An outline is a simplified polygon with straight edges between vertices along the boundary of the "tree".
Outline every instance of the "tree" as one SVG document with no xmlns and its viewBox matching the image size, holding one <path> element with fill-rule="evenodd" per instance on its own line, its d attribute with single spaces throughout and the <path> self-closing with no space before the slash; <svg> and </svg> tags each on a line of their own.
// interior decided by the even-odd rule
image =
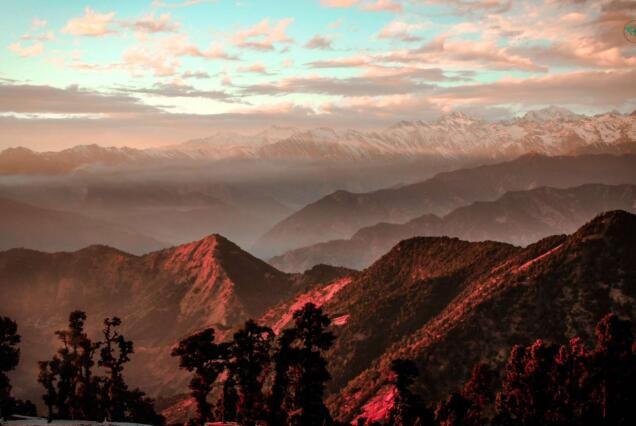
<svg viewBox="0 0 636 426">
<path fill-rule="evenodd" d="M 8 414 L 12 387 L 7 373 L 15 368 L 19 364 L 20 352 L 18 346 L 20 342 L 21 338 L 17 331 L 17 324 L 8 317 L 0 317 L 0 418 Z"/>
<path fill-rule="evenodd" d="M 405 359 L 394 359 L 391 364 L 391 370 L 393 383 L 395 387 L 395 395 L 392 408 L 389 414 L 390 425 L 402 426 L 419 424 L 421 425 L 431 423 L 431 414 L 410 389 L 419 373 L 417 366 L 413 361 Z"/>
<path fill-rule="evenodd" d="M 208 401 L 208 397 L 218 376 L 225 368 L 225 358 L 223 355 L 222 347 L 214 343 L 215 333 L 213 328 L 209 328 L 184 339 L 179 342 L 178 346 L 173 349 L 172 356 L 178 356 L 180 359 L 180 367 L 194 373 L 189 386 L 191 391 L 191 395 L 195 401 L 197 406 L 197 417 L 194 423 L 202 425 L 208 421 L 212 420 L 211 404 Z"/>
<path fill-rule="evenodd" d="M 165 424 L 165 418 L 161 415 L 157 414 L 154 407 L 154 400 L 146 396 L 144 392 L 138 389 L 134 389 L 133 391 L 127 391 L 126 394 L 124 407 L 127 414 L 124 420 L 137 423 L 148 424 L 157 426 L 161 426 Z"/>
<path fill-rule="evenodd" d="M 240 390 L 237 409 L 239 422 L 250 424 L 266 418 L 265 398 L 262 390 L 265 378 L 264 373 L 271 360 L 271 350 L 274 333 L 270 328 L 259 325 L 252 320 L 248 320 L 242 329 L 234 334 L 231 346 L 231 361 L 228 365 L 229 381 L 236 384 Z"/>
<path fill-rule="evenodd" d="M 105 318 L 103 332 L 104 340 L 100 352 L 99 366 L 105 369 L 106 375 L 102 381 L 102 405 L 107 418 L 111 421 L 123 421 L 125 418 L 125 408 L 128 391 L 128 387 L 123 378 L 123 374 L 124 364 L 130 361 L 130 355 L 134 353 L 133 342 L 127 340 L 119 333 L 117 329 L 121 324 L 121 320 L 117 317 Z"/>
<path fill-rule="evenodd" d="M 291 420 L 293 424 L 308 425 L 323 425 L 332 421 L 329 413 L 323 401 L 325 384 L 331 377 L 327 369 L 327 362 L 323 355 L 324 351 L 328 350 L 333 344 L 335 337 L 332 332 L 326 330 L 332 321 L 321 310 L 312 303 L 308 303 L 300 310 L 293 314 L 294 326 L 291 333 L 295 338 L 295 343 L 298 348 L 296 363 L 298 370 L 298 379 L 296 383 L 296 387 L 293 391 L 296 412 Z"/>
<path fill-rule="evenodd" d="M 12 387 L 7 373 L 15 369 L 19 362 L 20 358 L 20 351 L 18 346 L 22 337 L 17 332 L 18 330 L 16 322 L 7 317 L 0 316 L 0 419 L 9 415 L 16 414 L 35 415 L 35 406 L 29 401 L 23 401 L 16 399 L 11 396 L 11 391 Z"/>
<path fill-rule="evenodd" d="M 622 320 L 614 314 L 608 314 L 596 325 L 596 347 L 590 355 L 590 368 L 588 380 L 592 388 L 591 397 L 596 403 L 603 424 L 620 425 L 629 425 L 636 424 L 636 416 L 633 405 L 636 400 L 636 389 L 634 385 L 636 381 L 636 355 L 633 350 L 635 344 L 630 322 Z"/>
<path fill-rule="evenodd" d="M 273 357 L 274 365 L 274 376 L 269 399 L 269 424 L 274 425 L 283 425 L 287 423 L 288 418 L 287 409 L 292 403 L 292 399 L 289 394 L 288 390 L 292 381 L 290 375 L 290 369 L 299 362 L 299 349 L 292 347 L 296 334 L 294 329 L 285 329 L 280 334 L 277 340 L 277 349 Z"/>
<path fill-rule="evenodd" d="M 437 407 L 435 414 L 436 419 L 440 425 L 445 426 L 463 425 L 466 426 L 480 426 L 488 423 L 488 418 L 484 415 L 493 400 L 493 393 L 494 373 L 487 364 L 479 363 L 474 368 L 470 378 L 463 387 L 461 393 L 454 392 L 445 400 L 440 402 Z"/>
<path fill-rule="evenodd" d="M 129 391 L 123 377 L 124 364 L 130 360 L 130 356 L 133 352 L 133 342 L 125 339 L 117 330 L 122 321 L 115 317 L 104 319 L 104 342 L 93 342 L 83 330 L 87 315 L 81 311 L 73 311 L 69 317 L 69 328 L 54 332 L 63 344 L 50 360 L 39 362 L 38 382 L 46 389 L 42 399 L 47 407 L 48 419 L 104 420 L 105 416 L 115 421 L 143 422 L 147 420 L 153 424 L 163 424 L 164 418 L 155 413 L 152 400 L 139 390 Z M 94 359 L 95 352 L 101 348 L 98 366 L 104 369 L 106 376 L 93 375 Z"/>
</svg>

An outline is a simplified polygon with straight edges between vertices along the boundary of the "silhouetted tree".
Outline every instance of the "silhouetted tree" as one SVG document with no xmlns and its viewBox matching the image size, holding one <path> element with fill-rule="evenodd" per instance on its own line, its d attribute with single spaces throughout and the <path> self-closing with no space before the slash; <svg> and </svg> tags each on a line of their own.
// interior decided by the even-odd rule
<svg viewBox="0 0 636 426">
<path fill-rule="evenodd" d="M 231 360 L 228 364 L 228 379 L 238 386 L 239 394 L 237 411 L 239 423 L 251 424 L 266 418 L 265 398 L 263 394 L 264 374 L 271 359 L 271 348 L 274 335 L 272 330 L 268 327 L 260 326 L 252 320 L 248 320 L 242 329 L 235 333 L 231 345 Z"/>
<path fill-rule="evenodd" d="M 282 425 L 287 424 L 288 417 L 287 410 L 293 402 L 291 397 L 289 388 L 292 381 L 290 375 L 290 369 L 299 362 L 299 350 L 292 346 L 295 339 L 296 333 L 294 329 L 285 329 L 280 334 L 277 340 L 277 349 L 273 357 L 274 365 L 274 376 L 269 399 L 269 425 Z"/>
<path fill-rule="evenodd" d="M 125 421 L 161 426 L 165 424 L 165 418 L 156 412 L 154 406 L 154 400 L 146 396 L 145 393 L 138 389 L 134 389 L 134 390 L 126 392 L 124 408 L 126 413 Z"/>
<path fill-rule="evenodd" d="M 48 411 L 48 418 L 87 420 L 103 420 L 105 416 L 117 421 L 140 422 L 147 421 L 157 425 L 163 424 L 164 419 L 154 411 L 153 401 L 145 396 L 140 390 L 129 391 L 122 375 L 124 364 L 129 361 L 129 357 L 133 352 L 133 344 L 118 333 L 117 328 L 122 322 L 118 318 L 104 319 L 104 342 L 93 342 L 83 330 L 87 315 L 81 311 L 73 311 L 69 317 L 69 328 L 54 332 L 63 344 L 51 360 L 39 362 L 39 370 L 38 381 L 43 385 L 45 392 L 43 399 Z M 101 347 L 98 365 L 105 370 L 106 376 L 93 375 L 94 359 L 95 352 Z"/>
<path fill-rule="evenodd" d="M 298 348 L 297 357 L 298 377 L 293 392 L 295 407 L 295 412 L 291 419 L 291 424 L 306 425 L 311 426 L 329 424 L 332 420 L 328 410 L 323 401 L 325 384 L 331 377 L 327 369 L 327 362 L 323 355 L 324 351 L 328 350 L 333 344 L 335 337 L 332 332 L 327 330 L 331 322 L 329 318 L 323 313 L 322 309 L 317 307 L 312 303 L 307 303 L 302 309 L 295 312 L 293 316 L 294 326 L 291 333 L 295 338 L 295 344 Z"/>
<path fill-rule="evenodd" d="M 208 401 L 208 397 L 218 376 L 225 368 L 225 359 L 222 348 L 214 342 L 215 336 L 214 328 L 209 328 L 184 339 L 179 342 L 178 346 L 173 349 L 172 355 L 180 357 L 180 367 L 195 373 L 190 383 L 191 395 L 195 401 L 197 406 L 197 417 L 194 422 L 202 425 L 206 422 L 212 420 L 211 404 Z"/>
<path fill-rule="evenodd" d="M 0 316 L 0 419 L 13 414 L 35 415 L 35 406 L 29 401 L 23 401 L 16 399 L 11 396 L 11 391 L 12 387 L 7 373 L 15 369 L 19 362 L 20 358 L 20 351 L 18 347 L 21 338 L 17 331 L 17 324 L 9 318 Z"/>
<path fill-rule="evenodd" d="M 432 414 L 412 391 L 411 387 L 419 374 L 419 370 L 413 361 L 404 359 L 394 359 L 391 364 L 391 369 L 393 381 L 395 388 L 395 395 L 392 407 L 389 414 L 389 418 L 390 424 L 398 426 L 415 425 L 424 425 L 432 423 Z"/>
<path fill-rule="evenodd" d="M 489 409 L 494 401 L 494 397 L 495 391 L 494 386 L 496 377 L 495 373 L 488 364 L 480 363 L 474 367 L 470 378 L 465 384 L 462 391 L 462 396 L 471 403 L 466 416 L 466 425 L 482 425 L 487 423 L 486 413 Z"/>
<path fill-rule="evenodd" d="M 104 338 L 100 353 L 100 359 L 97 361 L 99 366 L 105 369 L 106 375 L 103 379 L 101 384 L 102 406 L 106 416 L 111 421 L 123 421 L 125 418 L 125 412 L 126 400 L 128 396 L 128 387 L 124 381 L 123 374 L 124 364 L 130 361 L 130 355 L 134 352 L 133 347 L 133 342 L 127 340 L 119 333 L 117 329 L 121 324 L 121 320 L 116 317 L 104 319 L 103 338 Z"/>
<path fill-rule="evenodd" d="M 590 355 L 590 370 L 588 379 L 592 389 L 591 396 L 598 406 L 602 423 L 606 425 L 631 425 L 636 424 L 636 417 L 634 403 L 636 399 L 636 355 L 633 350 L 635 344 L 630 322 L 622 320 L 613 314 L 608 314 L 596 325 L 596 346 Z"/>
</svg>

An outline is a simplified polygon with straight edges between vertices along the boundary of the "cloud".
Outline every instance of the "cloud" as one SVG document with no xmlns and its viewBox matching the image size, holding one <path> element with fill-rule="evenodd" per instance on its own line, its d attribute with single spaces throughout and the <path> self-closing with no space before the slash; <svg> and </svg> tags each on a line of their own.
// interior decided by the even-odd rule
<svg viewBox="0 0 636 426">
<path fill-rule="evenodd" d="M 403 8 L 401 4 L 393 0 L 376 0 L 373 2 L 364 4 L 362 7 L 362 10 L 372 11 L 379 12 L 385 11 L 394 12 L 402 12 Z"/>
<path fill-rule="evenodd" d="M 430 91 L 432 86 L 420 80 L 426 80 L 426 77 L 435 74 L 434 79 L 439 79 L 436 72 L 430 73 L 424 72 L 419 75 L 394 75 L 390 78 L 383 78 L 387 75 L 374 74 L 345 78 L 337 78 L 317 76 L 285 78 L 272 82 L 241 87 L 244 95 L 280 95 L 298 93 L 344 96 L 379 96 Z"/>
<path fill-rule="evenodd" d="M 438 102 L 450 105 L 468 104 L 481 105 L 516 104 L 527 106 L 552 104 L 559 105 L 586 105 L 596 107 L 618 107 L 636 99 L 636 87 L 633 83 L 636 79 L 636 69 L 621 71 L 580 71 L 523 79 L 505 79 L 493 83 L 461 86 L 445 88 L 430 98 Z"/>
<path fill-rule="evenodd" d="M 356 6 L 361 10 L 375 12 L 403 12 L 403 7 L 397 0 L 369 0 L 365 1 L 361 0 L 321 0 L 321 4 L 326 7 L 335 8 L 348 8 Z"/>
<path fill-rule="evenodd" d="M 144 73 L 150 70 L 157 76 L 170 76 L 175 75 L 180 65 L 180 57 L 191 57 L 200 58 L 208 60 L 236 60 L 236 57 L 227 53 L 220 45 L 216 44 L 211 45 L 208 49 L 203 50 L 191 43 L 187 35 L 183 34 L 175 34 L 158 39 L 149 44 L 142 44 L 128 48 L 123 54 L 122 58 L 123 62 L 122 67 L 130 70 L 136 73 Z"/>
<path fill-rule="evenodd" d="M 160 0 L 153 0 L 151 6 L 159 8 L 179 8 L 188 7 L 196 5 L 203 4 L 215 3 L 217 0 L 188 0 L 172 2 L 168 2 Z"/>
<path fill-rule="evenodd" d="M 42 19 L 36 18 L 35 17 L 32 21 L 32 25 L 31 25 L 33 29 L 39 29 L 47 26 L 47 21 Z"/>
<path fill-rule="evenodd" d="M 305 45 L 305 48 L 311 49 L 315 49 L 328 50 L 332 49 L 332 40 L 329 38 L 320 36 L 319 34 L 315 34 Z"/>
<path fill-rule="evenodd" d="M 281 19 L 272 24 L 269 19 L 265 18 L 253 26 L 240 30 L 234 34 L 232 38 L 235 46 L 257 50 L 273 50 L 276 43 L 282 43 L 289 44 L 294 42 L 286 33 L 288 27 L 294 22 L 294 18 L 287 18 Z"/>
<path fill-rule="evenodd" d="M 123 92 L 134 94 L 141 94 L 165 97 L 175 97 L 198 98 L 202 98 L 230 102 L 234 98 L 224 91 L 208 90 L 200 90 L 193 87 L 194 86 L 179 84 L 169 84 L 157 83 L 151 88 L 123 88 L 117 89 Z"/>
<path fill-rule="evenodd" d="M 179 28 L 178 24 L 172 22 L 170 13 L 164 13 L 155 18 L 154 14 L 148 14 L 134 21 L 125 21 L 120 23 L 122 27 L 131 29 L 135 31 L 147 33 L 174 32 Z"/>
<path fill-rule="evenodd" d="M 261 63 L 259 62 L 248 65 L 238 67 L 237 70 L 241 72 L 248 73 L 262 74 L 264 75 L 268 74 L 267 68 Z"/>
<path fill-rule="evenodd" d="M 185 71 L 185 72 L 181 74 L 181 78 L 186 79 L 206 79 L 210 78 L 210 76 L 207 72 L 201 71 Z"/>
<path fill-rule="evenodd" d="M 427 25 L 419 23 L 417 24 L 413 24 L 395 20 L 390 22 L 386 25 L 378 32 L 377 37 L 381 39 L 396 39 L 408 42 L 421 41 L 421 37 L 415 35 L 412 33 L 420 30 Z"/>
<path fill-rule="evenodd" d="M 61 31 L 65 33 L 78 36 L 101 36 L 114 33 L 114 31 L 108 27 L 112 24 L 115 14 L 115 12 L 101 14 L 87 7 L 83 16 L 71 19 Z"/>
<path fill-rule="evenodd" d="M 511 9 L 513 2 L 512 0 L 415 0 L 421 3 L 435 4 L 439 4 L 450 7 L 461 13 L 491 13 L 495 14 L 507 12 Z"/>
<path fill-rule="evenodd" d="M 355 56 L 318 61 L 314 61 L 307 64 L 309 67 L 318 69 L 323 68 L 352 68 L 359 67 L 367 65 L 371 63 L 371 58 L 367 56 L 361 55 Z"/>
<path fill-rule="evenodd" d="M 334 8 L 347 8 L 352 6 L 358 3 L 359 0 L 321 0 L 321 4 L 324 6 Z"/>
<path fill-rule="evenodd" d="M 137 98 L 121 95 L 104 94 L 94 91 L 83 89 L 77 86 L 70 86 L 64 89 L 41 85 L 28 85 L 0 84 L 0 111 L 16 113 L 47 113 L 82 114 L 101 113 L 105 114 L 118 113 L 136 113 L 157 111 L 156 108 L 141 103 Z"/>
<path fill-rule="evenodd" d="M 40 55 L 44 52 L 44 46 L 42 42 L 38 41 L 28 46 L 23 46 L 21 42 L 16 42 L 8 46 L 8 49 L 17 55 L 21 57 L 32 57 Z"/>
<path fill-rule="evenodd" d="M 21 40 L 25 40 L 46 41 L 50 41 L 55 39 L 54 33 L 51 31 L 46 31 L 48 32 L 37 35 L 29 34 L 25 34 L 20 37 Z"/>
<path fill-rule="evenodd" d="M 457 68 L 461 67 L 465 68 L 480 67 L 485 69 L 504 70 L 517 70 L 537 72 L 548 72 L 547 67 L 537 64 L 530 59 L 506 47 L 498 46 L 494 40 L 470 40 L 464 39 L 458 40 L 449 38 L 445 36 L 440 36 L 414 49 L 404 49 L 375 55 L 374 60 L 380 62 L 411 63 L 435 63 L 441 66 Z"/>
</svg>

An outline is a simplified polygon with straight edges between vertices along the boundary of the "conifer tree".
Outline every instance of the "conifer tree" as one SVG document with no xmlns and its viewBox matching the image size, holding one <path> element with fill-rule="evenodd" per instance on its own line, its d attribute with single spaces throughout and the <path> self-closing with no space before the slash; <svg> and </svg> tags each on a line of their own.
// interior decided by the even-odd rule
<svg viewBox="0 0 636 426">
<path fill-rule="evenodd" d="M 634 408 L 634 401 L 636 401 L 636 362 L 635 343 L 630 322 L 622 320 L 614 314 L 608 314 L 596 325 L 596 346 L 590 355 L 590 365 L 589 378 L 592 388 L 592 397 L 597 404 L 602 424 L 613 425 L 631 425 L 636 424 L 636 414 Z"/>
<path fill-rule="evenodd" d="M 208 397 L 218 376 L 225 368 L 225 360 L 223 348 L 214 343 L 215 333 L 213 328 L 209 328 L 184 339 L 179 342 L 178 346 L 173 349 L 172 355 L 180 357 L 180 367 L 194 373 L 190 383 L 191 395 L 195 401 L 197 406 L 197 418 L 193 421 L 197 424 L 202 425 L 212 420 L 212 416 L 211 405 L 208 401 Z"/>
<path fill-rule="evenodd" d="M 287 424 L 288 417 L 287 412 L 291 404 L 289 388 L 292 381 L 290 375 L 290 369 L 297 364 L 299 359 L 298 350 L 292 346 L 295 339 L 295 330 L 291 329 L 285 329 L 279 335 L 277 341 L 277 349 L 273 357 L 274 365 L 274 374 L 269 401 L 269 425 L 282 425 Z"/>
<path fill-rule="evenodd" d="M 416 425 L 414 424 L 423 425 L 432 423 L 432 415 L 413 393 L 411 389 L 415 379 L 419 374 L 419 370 L 413 361 L 404 359 L 394 359 L 391 364 L 391 369 L 395 391 L 394 404 L 389 415 L 391 424 L 397 426 Z"/>
<path fill-rule="evenodd" d="M 18 346 L 20 342 L 21 338 L 17 331 L 17 324 L 9 318 L 0 316 L 0 419 L 11 413 L 8 413 L 12 388 L 7 373 L 15 368 L 19 364 L 20 352 Z"/>
<path fill-rule="evenodd" d="M 102 421 L 106 416 L 114 420 L 132 422 L 145 422 L 157 425 L 163 424 L 164 419 L 154 411 L 153 401 L 138 389 L 129 392 L 122 375 L 124 364 L 129 361 L 129 357 L 133 352 L 133 343 L 125 339 L 116 329 L 122 322 L 117 317 L 104 319 L 104 331 L 105 342 L 92 342 L 83 329 L 87 315 L 81 311 L 73 311 L 69 317 L 69 325 L 67 329 L 55 332 L 63 345 L 50 360 L 39 362 L 39 371 L 38 380 L 46 390 L 43 397 L 49 419 L 93 420 Z M 101 348 L 98 364 L 105 371 L 106 376 L 93 375 L 94 359 L 95 352 Z"/>
<path fill-rule="evenodd" d="M 16 399 L 11 396 L 12 387 L 7 373 L 15 369 L 19 362 L 20 358 L 20 351 L 18 346 L 22 337 L 18 333 L 17 323 L 9 318 L 0 316 L 0 419 L 13 414 L 35 415 L 35 406 L 29 401 L 23 401 Z"/>
<path fill-rule="evenodd" d="M 264 374 L 271 359 L 271 347 L 274 334 L 270 328 L 259 325 L 252 320 L 248 320 L 242 329 L 234 334 L 231 346 L 231 360 L 228 364 L 228 373 L 232 381 L 239 387 L 239 398 L 237 410 L 239 414 L 238 419 L 241 423 L 252 424 L 265 419 L 266 415 L 265 399 L 263 394 Z"/>
<path fill-rule="evenodd" d="M 332 420 L 328 410 L 323 401 L 325 384 L 331 377 L 327 369 L 327 362 L 323 355 L 324 351 L 328 350 L 333 344 L 335 337 L 328 329 L 331 321 L 323 312 L 321 308 L 316 307 L 313 303 L 308 303 L 300 310 L 293 314 L 294 326 L 292 330 L 298 349 L 297 355 L 298 379 L 293 392 L 297 411 L 291 419 L 292 424 L 306 425 L 308 426 L 330 424 Z"/>
<path fill-rule="evenodd" d="M 101 393 L 102 405 L 106 418 L 112 421 L 123 421 L 125 418 L 126 400 L 128 396 L 128 387 L 125 382 L 123 376 L 124 364 L 130 361 L 130 355 L 134 352 L 133 347 L 133 342 L 127 340 L 119 333 L 117 329 L 121 324 L 121 320 L 116 317 L 104 319 L 103 338 L 104 338 L 100 352 L 100 358 L 97 364 L 104 369 L 106 374 L 102 381 L 102 389 Z"/>
</svg>

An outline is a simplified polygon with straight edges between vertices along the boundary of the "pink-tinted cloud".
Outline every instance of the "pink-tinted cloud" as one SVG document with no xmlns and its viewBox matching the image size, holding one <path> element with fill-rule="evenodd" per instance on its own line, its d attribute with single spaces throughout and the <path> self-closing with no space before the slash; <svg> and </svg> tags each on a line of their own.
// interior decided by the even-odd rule
<svg viewBox="0 0 636 426">
<path fill-rule="evenodd" d="M 76 86 L 70 86 L 64 89 L 41 85 L 18 85 L 0 84 L 0 112 L 27 113 L 77 113 L 81 114 L 94 113 L 110 114 L 115 113 L 136 113 L 156 111 L 154 107 L 145 105 L 135 98 L 125 95 L 102 94 L 97 92 L 83 89 Z"/>
<path fill-rule="evenodd" d="M 312 49 L 316 49 L 327 50 L 332 49 L 332 41 L 329 37 L 324 37 L 318 34 L 316 34 L 305 44 L 305 48 Z"/>
<path fill-rule="evenodd" d="M 8 46 L 8 49 L 17 55 L 21 57 L 32 57 L 40 55 L 44 52 L 44 46 L 42 42 L 38 41 L 28 45 L 24 45 L 20 42 L 15 42 Z"/>
<path fill-rule="evenodd" d="M 153 0 L 151 6 L 159 8 L 180 8 L 193 6 L 203 4 L 215 3 L 218 0 L 191 0 L 175 1 L 171 1 Z"/>
<path fill-rule="evenodd" d="M 120 23 L 123 27 L 131 29 L 135 31 L 147 33 L 174 32 L 179 28 L 178 24 L 174 23 L 169 13 L 165 13 L 156 17 L 152 14 L 145 15 L 134 21 L 127 21 Z"/>
<path fill-rule="evenodd" d="M 103 13 L 99 13 L 87 7 L 83 16 L 75 18 L 69 20 L 66 25 L 61 31 L 65 33 L 78 36 L 94 36 L 92 37 L 107 35 L 115 32 L 110 27 L 113 22 L 115 16 L 115 12 Z"/>
<path fill-rule="evenodd" d="M 398 2 L 394 0 L 376 0 L 369 3 L 365 3 L 361 8 L 363 10 L 381 12 L 381 11 L 398 12 L 403 12 L 403 6 Z"/>
<path fill-rule="evenodd" d="M 335 8 L 345 8 L 350 7 L 357 4 L 360 0 L 321 0 L 321 3 L 323 6 Z"/>
<path fill-rule="evenodd" d="M 40 29 L 46 27 L 48 23 L 46 20 L 40 19 L 38 18 L 34 18 L 31 25 L 33 29 Z"/>
<path fill-rule="evenodd" d="M 517 104 L 526 106 L 551 104 L 574 105 L 586 105 L 598 107 L 611 106 L 616 108 L 636 99 L 636 69 L 621 71 L 581 71 L 523 79 L 505 79 L 493 83 L 458 86 L 445 88 L 430 98 L 438 103 L 455 107 L 462 104 L 485 105 L 510 104 Z"/>
<path fill-rule="evenodd" d="M 268 74 L 267 68 L 261 63 L 259 62 L 248 65 L 238 67 L 237 70 L 244 73 L 264 74 Z"/>
<path fill-rule="evenodd" d="M 414 34 L 416 32 L 424 28 L 427 25 L 420 23 L 415 24 L 397 20 L 394 20 L 385 25 L 378 33 L 377 37 L 381 39 L 396 39 L 409 42 L 416 41 L 420 41 L 422 38 Z"/>
<path fill-rule="evenodd" d="M 356 6 L 361 10 L 375 12 L 403 12 L 403 7 L 398 0 L 321 0 L 321 4 L 326 7 L 335 8 L 348 8 Z"/>
<path fill-rule="evenodd" d="M 234 34 L 232 38 L 234 45 L 238 47 L 259 50 L 273 50 L 276 44 L 280 43 L 285 44 L 294 42 L 286 33 L 288 27 L 294 22 L 294 18 L 286 18 L 278 20 L 274 23 L 270 22 L 269 18 L 265 18 L 253 26 L 245 29 L 240 30 Z"/>
</svg>

